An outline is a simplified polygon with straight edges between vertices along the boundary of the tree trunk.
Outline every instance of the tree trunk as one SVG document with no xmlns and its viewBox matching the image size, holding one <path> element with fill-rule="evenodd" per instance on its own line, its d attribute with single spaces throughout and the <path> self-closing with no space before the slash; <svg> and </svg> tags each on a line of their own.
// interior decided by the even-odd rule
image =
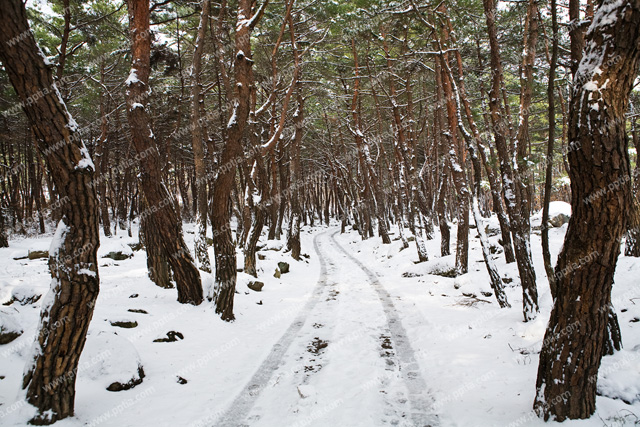
<svg viewBox="0 0 640 427">
<path fill-rule="evenodd" d="M 148 97 L 150 93 L 149 85 L 151 36 L 149 28 L 149 0 L 128 0 L 130 34 L 132 42 L 132 68 L 126 83 L 127 114 L 134 147 L 140 158 L 140 180 L 147 206 L 145 213 L 152 216 L 151 223 L 154 227 L 147 228 L 147 235 L 152 230 L 157 231 L 157 238 L 161 245 L 161 250 L 171 267 L 176 284 L 179 302 L 197 305 L 203 301 L 203 294 L 200 276 L 182 236 L 182 224 L 173 196 L 168 191 L 163 181 L 159 152 L 147 110 L 149 106 Z"/>
<path fill-rule="evenodd" d="M 300 260 L 301 248 L 300 236 L 301 220 L 300 193 L 299 189 L 301 181 L 301 167 L 300 152 L 304 128 L 304 100 L 302 92 L 302 85 L 299 75 L 296 84 L 297 109 L 294 115 L 294 124 L 295 128 L 291 148 L 291 180 L 290 189 L 291 217 L 289 223 L 289 229 L 287 235 L 287 246 L 291 251 L 291 257 L 297 261 Z M 293 24 L 291 22 L 291 38 L 296 66 L 299 67 L 299 59 L 295 40 Z"/>
<path fill-rule="evenodd" d="M 51 290 L 44 300 L 34 352 L 25 372 L 22 385 L 26 392 L 26 400 L 38 409 L 31 424 L 49 424 L 74 414 L 75 376 L 99 289 L 97 254 L 99 243 L 98 202 L 93 182 L 95 170 L 87 149 L 77 132 L 77 124 L 70 115 L 56 88 L 51 71 L 30 30 L 24 3 L 19 0 L 5 0 L 0 6 L 0 58 L 16 92 L 23 103 L 25 112 L 35 134 L 39 149 L 46 160 L 60 200 L 62 218 L 58 225 L 49 259 L 49 266 L 52 277 Z M 59 322 L 65 323 L 63 328 L 52 327 Z"/>
<path fill-rule="evenodd" d="M 380 194 L 378 178 L 370 154 L 369 145 L 363 134 L 361 120 L 359 110 L 359 93 L 360 82 L 359 67 L 355 39 L 352 39 L 352 50 L 354 58 L 354 66 L 355 78 L 353 96 L 351 107 L 355 141 L 358 152 L 358 157 L 361 169 L 364 186 L 363 189 L 363 196 L 365 201 L 364 212 L 367 219 L 367 231 L 370 235 L 372 232 L 371 220 L 369 219 L 371 210 L 375 212 L 383 244 L 390 244 L 391 242 L 386 226 L 386 222 L 384 216 L 384 208 L 382 200 L 377 200 Z M 363 238 L 368 235 L 363 233 Z"/>
<path fill-rule="evenodd" d="M 640 257 L 640 165 L 638 161 L 640 158 L 640 140 L 637 129 L 637 118 L 633 116 L 631 129 L 633 142 L 636 149 L 636 167 L 634 171 L 633 188 L 632 193 L 634 197 L 633 210 L 633 214 L 630 219 L 625 244 L 625 256 Z"/>
<path fill-rule="evenodd" d="M 572 214 L 556 268 L 557 292 L 540 356 L 534 408 L 543 419 L 554 418 L 558 421 L 587 418 L 595 412 L 597 375 L 602 357 L 605 353 L 611 332 L 610 326 L 611 292 L 616 264 L 620 251 L 620 239 L 625 231 L 632 200 L 630 189 L 631 180 L 626 131 L 625 114 L 640 60 L 640 0 L 621 2 L 605 0 L 597 12 L 586 38 L 585 53 L 575 77 L 570 107 L 569 144 L 580 143 L 580 149 L 568 151 L 572 197 Z"/>
<path fill-rule="evenodd" d="M 165 289 L 174 287 L 171 282 L 172 277 L 170 267 L 167 259 L 161 248 L 162 244 L 159 238 L 159 233 L 153 231 L 158 227 L 153 222 L 153 216 L 144 214 L 140 218 L 140 236 L 141 243 L 144 243 L 147 260 L 148 277 L 158 286 Z M 142 205 L 145 206 L 144 202 Z"/>
<path fill-rule="evenodd" d="M 510 133 L 502 116 L 500 105 L 500 95 L 503 76 L 495 19 L 496 15 L 496 4 L 494 0 L 483 0 L 489 37 L 490 51 L 490 59 L 492 71 L 492 82 L 489 99 L 490 115 L 494 133 L 496 147 L 500 160 L 500 164 L 505 200 L 512 230 L 515 254 L 523 293 L 523 314 L 525 322 L 536 318 L 538 310 L 536 278 L 531 257 L 529 226 L 529 219 L 522 216 L 525 209 L 526 200 L 521 191 L 520 178 L 516 178 L 517 172 L 511 162 L 511 157 L 507 143 L 507 138 Z"/>
<path fill-rule="evenodd" d="M 225 143 L 221 156 L 221 165 L 214 185 L 212 218 L 215 258 L 215 276 L 214 296 L 217 312 L 225 322 L 234 320 L 233 307 L 237 273 L 235 246 L 233 242 L 230 223 L 231 207 L 231 195 L 235 180 L 236 166 L 241 161 L 243 152 L 241 143 L 249 114 L 253 81 L 251 45 L 251 33 L 254 27 L 261 18 L 268 1 L 263 2 L 259 10 L 253 13 L 251 0 L 238 0 L 238 15 L 235 36 L 234 65 L 235 81 L 233 96 L 233 109 L 227 125 Z"/>
<path fill-rule="evenodd" d="M 441 256 L 445 256 L 450 255 L 450 229 L 447 222 L 445 201 L 448 190 L 449 176 L 449 167 L 450 163 L 449 158 L 446 154 L 447 148 L 444 142 L 444 119 L 442 109 L 443 102 L 442 93 L 442 75 L 439 68 L 441 63 L 436 59 L 435 77 L 436 83 L 436 106 L 434 112 L 434 136 L 436 139 L 439 166 L 438 187 L 436 205 L 436 210 L 438 218 L 441 238 Z"/>
<path fill-rule="evenodd" d="M 106 237 L 111 237 L 111 225 L 106 195 L 106 182 L 108 166 L 108 151 L 106 145 L 108 141 L 109 129 L 104 94 L 101 94 L 100 99 L 101 129 L 101 133 L 97 143 L 96 152 L 96 171 L 99 175 L 99 181 L 97 185 L 97 191 L 100 202 L 100 208 L 103 231 Z M 105 78 L 104 61 L 101 61 L 100 66 L 101 71 L 100 78 L 101 85 L 104 85 Z"/>
<path fill-rule="evenodd" d="M 544 193 L 542 217 L 542 224 L 541 237 L 544 265 L 548 280 L 552 297 L 555 298 L 556 290 L 556 285 L 551 258 L 549 244 L 549 209 L 552 186 L 553 164 L 556 119 L 555 108 L 555 80 L 558 55 L 558 26 L 557 19 L 556 0 L 551 0 L 552 32 L 552 53 L 550 64 L 547 93 L 548 101 L 548 137 Z"/>
<path fill-rule="evenodd" d="M 445 134 L 445 138 L 449 140 L 448 155 L 452 171 L 453 182 L 459 201 L 457 207 L 458 212 L 457 241 L 455 263 L 455 271 L 457 275 L 465 274 L 468 272 L 469 230 L 469 187 L 467 181 L 466 175 L 463 169 L 464 163 L 459 160 L 463 157 L 457 153 L 461 152 L 457 129 L 459 120 L 457 115 L 458 107 L 455 103 L 452 87 L 452 80 L 446 72 L 449 68 L 447 54 L 436 58 L 436 61 L 442 62 L 439 68 L 442 74 L 441 82 L 446 101 L 448 124 L 448 130 Z"/>
<path fill-rule="evenodd" d="M 192 84 L 191 97 L 191 117 L 192 141 L 195 171 L 195 183 L 197 203 L 196 216 L 197 229 L 195 236 L 195 257 L 201 270 L 210 273 L 211 267 L 206 240 L 208 205 L 207 188 L 207 182 L 205 162 L 204 137 L 200 123 L 201 119 L 200 115 L 201 105 L 204 101 L 203 90 L 200 77 L 201 73 L 202 56 L 210 9 L 210 0 L 203 0 L 202 9 L 195 45 L 191 75 Z"/>
</svg>

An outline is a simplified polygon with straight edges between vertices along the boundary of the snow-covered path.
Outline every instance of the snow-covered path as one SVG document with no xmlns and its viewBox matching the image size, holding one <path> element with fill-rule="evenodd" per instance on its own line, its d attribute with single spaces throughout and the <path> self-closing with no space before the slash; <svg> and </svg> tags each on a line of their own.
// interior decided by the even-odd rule
<svg viewBox="0 0 640 427">
<path fill-rule="evenodd" d="M 173 426 L 206 427 L 231 426 L 268 427 L 397 426 L 482 427 L 549 426 L 532 412 L 538 358 L 552 301 L 545 279 L 538 234 L 532 234 L 533 255 L 539 277 L 541 312 L 535 321 L 522 323 L 521 295 L 516 264 L 505 264 L 501 252 L 494 253 L 512 308 L 502 310 L 494 301 L 477 239 L 471 238 L 469 273 L 453 278 L 446 274 L 454 266 L 454 255 L 441 257 L 439 237 L 427 242 L 431 260 L 418 264 L 414 243 L 407 250 L 394 232 L 388 246 L 376 238 L 364 240 L 353 229 L 339 235 L 339 225 L 304 227 L 301 236 L 304 253 L 300 261 L 293 261 L 283 240 L 262 239 L 258 255 L 258 278 L 265 286 L 259 293 L 247 286 L 257 278 L 239 271 L 234 307 L 236 322 L 222 322 L 209 301 L 196 307 L 176 303 L 176 290 L 155 287 L 147 276 L 146 253 L 131 248 L 138 243 L 137 233 L 102 237 L 99 252 L 101 289 L 77 376 L 75 416 L 56 423 L 60 427 L 158 427 Z M 31 410 L 20 395 L 22 376 L 38 326 L 40 306 L 50 283 L 47 260 L 22 258 L 30 251 L 48 249 L 51 235 L 11 240 L 11 248 L 0 248 L 0 318 L 13 320 L 24 333 L 9 344 L 0 345 L 0 426 L 25 427 Z M 598 383 L 597 414 L 589 420 L 565 422 L 561 425 L 586 427 L 634 425 L 640 415 L 640 287 L 637 280 L 640 264 L 637 258 L 621 256 L 612 297 L 623 332 L 624 350 L 603 359 Z M 106 390 L 113 381 L 128 382 L 140 366 L 144 366 L 144 382 L 129 390 L 114 392 Z M 561 245 L 566 226 L 550 230 L 554 258 Z M 195 224 L 185 224 L 185 239 L 192 248 Z M 185 337 L 172 342 L 160 342 L 171 330 Z M 105 256 L 119 250 L 130 257 L 116 261 Z M 289 274 L 273 274 L 282 262 L 290 264 Z M 202 273 L 205 289 L 213 284 L 212 275 Z M 138 324 L 132 328 L 117 327 L 117 322 Z M 238 271 L 243 267 L 242 251 L 238 251 Z M 498 235 L 490 237 L 498 250 Z"/>
<path fill-rule="evenodd" d="M 332 229 L 315 236 L 314 247 L 321 264 L 321 272 L 313 294 L 299 314 L 216 425 L 225 426 L 249 425 L 256 426 L 291 425 L 295 426 L 340 424 L 353 426 L 390 425 L 432 426 L 437 424 L 437 416 L 428 412 L 433 405 L 406 333 L 389 294 L 374 274 L 340 245 L 334 237 L 339 231 Z"/>
</svg>

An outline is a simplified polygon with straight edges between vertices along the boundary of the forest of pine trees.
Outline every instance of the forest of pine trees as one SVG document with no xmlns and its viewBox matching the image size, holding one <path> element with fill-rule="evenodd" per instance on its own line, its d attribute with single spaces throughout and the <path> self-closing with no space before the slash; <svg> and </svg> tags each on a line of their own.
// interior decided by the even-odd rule
<svg viewBox="0 0 640 427">
<path fill-rule="evenodd" d="M 540 313 L 539 284 L 548 281 L 553 303 L 540 355 L 533 409 L 542 420 L 585 419 L 596 412 L 596 381 L 602 358 L 622 349 L 621 328 L 611 296 L 618 256 L 640 257 L 640 229 L 637 215 L 639 128 L 637 79 L 640 56 L 640 0 L 460 1 L 162 0 L 1 0 L 0 13 L 0 247 L 11 248 L 15 239 L 45 235 L 54 240 L 48 255 L 52 291 L 41 306 L 39 333 L 21 383 L 28 403 L 37 408 L 32 424 L 49 424 L 74 415 L 75 379 L 51 386 L 51 379 L 76 371 L 100 292 L 99 241 L 120 236 L 137 237 L 145 250 L 148 279 L 161 288 L 175 288 L 177 304 L 210 305 L 222 321 L 235 321 L 238 271 L 261 279 L 258 253 L 265 241 L 282 240 L 291 263 L 302 263 L 314 249 L 303 245 L 300 230 L 334 224 L 343 233 L 353 230 L 362 240 L 377 239 L 384 246 L 396 241 L 420 263 L 452 255 L 455 278 L 470 273 L 470 242 L 479 239 L 492 302 L 504 309 L 517 305 L 522 323 L 535 322 Z M 572 212 L 557 261 L 550 253 L 549 208 L 551 201 L 571 203 Z M 509 301 L 500 268 L 514 266 L 521 299 Z M 532 232 L 539 232 L 544 268 L 534 268 Z M 487 237 L 489 217 L 498 222 L 499 249 Z M 194 245 L 186 244 L 184 223 L 195 223 Z M 533 227 L 530 217 L 541 210 L 542 227 Z M 434 238 L 440 242 L 438 253 L 427 249 Z M 49 328 L 60 320 L 65 328 Z"/>
</svg>

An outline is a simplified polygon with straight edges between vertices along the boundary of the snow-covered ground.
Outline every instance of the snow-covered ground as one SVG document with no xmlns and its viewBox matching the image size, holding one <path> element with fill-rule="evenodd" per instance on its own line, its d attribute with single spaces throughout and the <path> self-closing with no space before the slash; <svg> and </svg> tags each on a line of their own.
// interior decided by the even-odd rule
<svg viewBox="0 0 640 427">
<path fill-rule="evenodd" d="M 453 279 L 435 274 L 452 268 L 454 256 L 440 257 L 439 235 L 428 243 L 430 261 L 418 264 L 414 244 L 402 251 L 399 239 L 383 246 L 378 238 L 362 241 L 354 230 L 341 236 L 338 225 L 303 228 L 302 251 L 310 256 L 297 263 L 285 252 L 283 242 L 263 242 L 258 279 L 266 284 L 260 293 L 246 287 L 252 277 L 239 272 L 233 324 L 221 321 L 208 301 L 197 307 L 177 304 L 175 289 L 158 288 L 147 278 L 145 253 L 128 247 L 138 241 L 124 233 L 102 240 L 99 248 L 101 289 L 77 377 L 76 416 L 54 424 L 62 427 L 99 426 L 408 426 L 432 424 L 446 426 L 545 426 L 532 412 L 538 356 L 552 302 L 542 264 L 539 236 L 534 233 L 532 241 L 542 311 L 534 322 L 522 323 L 522 297 L 515 264 L 505 265 L 502 252 L 494 254 L 502 276 L 515 279 L 506 287 L 511 309 L 500 309 L 492 295 L 478 240 L 473 229 L 468 274 Z M 15 301 L 0 308 L 0 323 L 24 332 L 18 339 L 0 346 L 0 426 L 24 425 L 32 409 L 23 402 L 20 387 L 23 370 L 33 342 L 42 298 L 32 303 L 27 298 L 47 293 L 49 282 L 46 260 L 13 259 L 34 250 L 47 250 L 51 236 L 12 240 L 10 248 L 0 250 L 0 302 Z M 636 275 L 640 273 L 640 259 L 620 257 L 613 297 L 622 329 L 624 350 L 603 359 L 596 413 L 590 420 L 565 422 L 570 426 L 633 425 L 640 417 L 640 290 Z M 143 382 L 126 391 L 106 391 L 109 384 L 137 379 L 139 365 L 144 369 Z M 554 259 L 567 225 L 550 231 Z M 134 255 L 120 262 L 101 257 L 116 250 Z M 288 262 L 292 270 L 276 279 L 274 272 L 280 261 Z M 188 246 L 193 247 L 193 225 L 185 225 Z M 154 342 L 173 330 L 175 342 Z M 204 275 L 205 286 L 211 286 L 211 275 Z M 554 211 L 570 214 L 559 204 Z"/>
</svg>

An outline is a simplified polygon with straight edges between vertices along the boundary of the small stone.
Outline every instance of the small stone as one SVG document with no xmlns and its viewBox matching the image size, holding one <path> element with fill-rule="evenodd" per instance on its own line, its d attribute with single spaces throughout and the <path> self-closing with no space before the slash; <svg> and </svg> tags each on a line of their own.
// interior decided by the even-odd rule
<svg viewBox="0 0 640 427">
<path fill-rule="evenodd" d="M 129 312 L 143 314 L 148 314 L 148 312 L 142 309 L 128 309 Z"/>
<path fill-rule="evenodd" d="M 144 247 L 144 245 L 140 242 L 136 243 L 131 243 L 127 245 L 134 251 L 139 251 L 143 249 Z"/>
<path fill-rule="evenodd" d="M 107 387 L 107 390 L 114 392 L 127 390 L 132 388 L 142 383 L 145 375 L 143 369 L 141 365 L 138 365 L 138 376 L 133 378 L 127 383 L 114 382 Z"/>
<path fill-rule="evenodd" d="M 20 326 L 10 314 L 0 310 L 0 344 L 7 344 L 11 342 L 23 334 L 23 330 Z"/>
<path fill-rule="evenodd" d="M 182 377 L 178 376 L 177 378 L 178 378 L 177 382 L 182 385 L 187 384 L 188 381 Z"/>
<path fill-rule="evenodd" d="M 133 294 L 128 298 L 136 298 L 140 295 L 137 294 Z"/>
<path fill-rule="evenodd" d="M 549 219 L 549 222 L 553 227 L 558 228 L 565 224 L 569 222 L 570 217 L 569 216 L 562 213 L 560 213 L 555 216 L 554 217 Z"/>
<path fill-rule="evenodd" d="M 48 251 L 29 251 L 28 256 L 29 259 L 32 260 L 46 258 L 50 257 Z"/>
<path fill-rule="evenodd" d="M 126 328 L 128 329 L 137 327 L 138 325 L 137 321 L 111 321 L 110 324 L 115 327 Z"/>
<path fill-rule="evenodd" d="M 182 333 L 174 331 L 170 331 L 166 333 L 167 337 L 168 338 L 159 338 L 154 340 L 153 342 L 174 342 L 178 341 L 178 337 L 181 341 L 184 337 Z"/>
<path fill-rule="evenodd" d="M 280 268 L 276 268 L 274 275 L 275 278 L 279 278 L 281 277 L 281 273 L 279 269 Z"/>
<path fill-rule="evenodd" d="M 497 235 L 501 233 L 501 231 L 499 227 L 489 224 L 485 227 L 485 232 L 488 237 L 496 236 Z"/>
<path fill-rule="evenodd" d="M 261 260 L 265 260 L 266 258 L 267 257 L 263 254 L 257 254 L 258 259 Z"/>
<path fill-rule="evenodd" d="M 290 267 L 288 263 L 284 262 L 278 262 L 278 266 L 280 270 L 281 274 L 285 274 L 289 272 Z"/>
<path fill-rule="evenodd" d="M 114 252 L 110 252 L 102 258 L 108 258 L 112 259 L 116 261 L 119 261 L 128 259 L 132 257 L 132 255 L 126 254 L 125 254 L 121 251 L 112 251 Z"/>
<path fill-rule="evenodd" d="M 262 288 L 264 287 L 264 283 L 259 281 L 250 281 L 247 286 L 250 289 L 257 292 L 261 292 Z"/>
</svg>

